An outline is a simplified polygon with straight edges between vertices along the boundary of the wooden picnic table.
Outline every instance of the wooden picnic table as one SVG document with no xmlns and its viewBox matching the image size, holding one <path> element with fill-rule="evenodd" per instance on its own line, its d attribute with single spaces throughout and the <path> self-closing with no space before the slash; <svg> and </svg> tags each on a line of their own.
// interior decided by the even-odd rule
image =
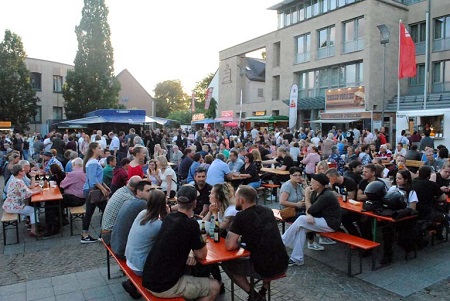
<svg viewBox="0 0 450 301">
<path fill-rule="evenodd" d="M 287 170 L 282 170 L 274 168 L 268 168 L 265 167 L 261 168 L 262 173 L 263 172 L 265 172 L 281 175 L 289 175 L 289 171 Z"/>
<path fill-rule="evenodd" d="M 60 191 L 59 187 L 55 186 L 57 187 L 44 188 L 41 193 L 37 194 L 34 194 L 31 198 L 31 204 L 33 204 L 34 210 L 35 219 L 37 220 L 37 205 L 41 202 L 58 202 L 58 206 L 60 222 L 61 236 L 63 236 L 62 213 L 61 202 L 62 204 L 63 197 Z"/>
<path fill-rule="evenodd" d="M 212 264 L 236 259 L 250 256 L 250 251 L 241 248 L 234 250 L 227 250 L 225 244 L 225 239 L 223 238 L 220 239 L 220 242 L 216 243 L 215 244 L 214 240 L 208 236 L 206 245 L 208 250 L 206 258 L 198 261 L 204 265 Z"/>
</svg>

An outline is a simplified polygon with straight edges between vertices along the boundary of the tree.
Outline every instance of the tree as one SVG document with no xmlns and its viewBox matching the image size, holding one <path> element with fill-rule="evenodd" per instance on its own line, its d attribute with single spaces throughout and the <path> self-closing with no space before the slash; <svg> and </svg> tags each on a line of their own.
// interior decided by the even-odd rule
<svg viewBox="0 0 450 301">
<path fill-rule="evenodd" d="M 188 110 L 183 110 L 181 111 L 175 111 L 170 113 L 167 117 L 168 119 L 175 120 L 181 125 L 190 124 L 192 119 L 192 113 Z"/>
<path fill-rule="evenodd" d="M 15 128 L 21 130 L 29 130 L 28 124 L 31 120 L 36 115 L 38 98 L 30 83 L 30 74 L 25 64 L 26 54 L 20 37 L 9 30 L 5 31 L 4 39 L 0 44 L 0 121 L 10 121 Z"/>
<path fill-rule="evenodd" d="M 74 70 L 68 71 L 65 83 L 63 87 L 63 96 L 66 102 L 64 106 L 67 118 L 79 118 L 88 112 L 99 109 L 119 108 L 119 97 L 120 85 L 114 74 L 114 67 L 113 50 L 110 39 L 110 28 L 107 21 L 108 13 L 108 9 L 105 4 L 105 0 L 85 0 L 80 23 L 75 29 L 78 42 L 78 49 L 74 63 Z"/>
<path fill-rule="evenodd" d="M 190 100 L 189 96 L 183 92 L 182 86 L 180 80 L 167 80 L 157 84 L 154 90 L 154 98 L 156 102 L 156 116 L 161 117 L 166 117 L 172 112 L 183 110 L 187 110 L 189 108 Z"/>
<path fill-rule="evenodd" d="M 204 77 L 201 81 L 197 82 L 194 91 L 196 99 L 196 111 L 197 113 L 201 113 L 205 112 L 205 108 L 204 110 L 205 104 L 206 92 L 214 76 L 214 73 L 210 73 Z"/>
</svg>

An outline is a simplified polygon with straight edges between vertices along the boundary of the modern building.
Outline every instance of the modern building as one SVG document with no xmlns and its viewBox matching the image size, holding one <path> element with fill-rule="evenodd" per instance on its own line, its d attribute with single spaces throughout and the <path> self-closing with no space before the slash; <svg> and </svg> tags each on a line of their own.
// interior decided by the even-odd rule
<svg viewBox="0 0 450 301">
<path fill-rule="evenodd" d="M 447 0 L 285 0 L 269 8 L 278 14 L 278 29 L 264 35 L 220 51 L 219 82 L 219 112 L 233 110 L 237 116 L 240 109 L 239 100 L 242 89 L 243 93 L 242 113 L 246 117 L 261 115 L 288 115 L 290 90 L 293 83 L 298 85 L 297 126 L 321 126 L 325 129 L 329 126 L 347 127 L 350 122 L 361 128 L 378 128 L 384 124 L 391 132 L 395 127 L 395 108 L 390 104 L 396 102 L 397 88 L 399 36 L 399 19 L 408 28 L 417 46 L 417 77 L 400 80 L 401 94 L 405 103 L 405 95 L 422 94 L 425 80 L 429 80 L 427 99 L 435 94 L 450 93 L 450 6 Z M 245 72 L 252 68 L 245 54 L 264 48 L 266 54 L 264 80 L 256 95 Z M 429 73 L 425 74 L 425 21 L 426 11 L 430 11 L 430 43 Z M 388 41 L 381 35 L 380 24 L 391 32 Z"/>
<path fill-rule="evenodd" d="M 62 120 L 66 118 L 64 110 L 64 100 L 62 92 L 62 88 L 65 81 L 68 70 L 72 70 L 75 66 L 51 61 L 32 58 L 26 58 L 25 63 L 30 73 L 32 86 L 40 100 L 37 113 L 30 124 L 30 130 L 36 132 L 46 133 L 52 122 Z M 119 94 L 119 103 L 124 105 L 127 110 L 145 110 L 148 116 L 153 116 L 155 107 L 153 98 L 131 74 L 126 68 L 116 76 L 121 85 L 121 90 Z"/>
</svg>

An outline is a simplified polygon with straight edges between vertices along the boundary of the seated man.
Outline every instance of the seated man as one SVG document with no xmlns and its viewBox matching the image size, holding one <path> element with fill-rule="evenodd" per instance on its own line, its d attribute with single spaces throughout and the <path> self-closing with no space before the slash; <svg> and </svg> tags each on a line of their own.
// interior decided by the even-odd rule
<svg viewBox="0 0 450 301">
<path fill-rule="evenodd" d="M 356 198 L 357 189 L 357 185 L 355 181 L 351 178 L 350 177 L 342 176 L 339 173 L 336 169 L 333 168 L 328 170 L 325 174 L 329 179 L 331 185 L 331 189 L 336 192 L 336 196 L 338 197 L 342 195 L 347 195 L 348 199 L 352 199 L 355 200 Z"/>
<path fill-rule="evenodd" d="M 110 245 L 111 232 L 115 224 L 116 219 L 119 211 L 124 203 L 129 200 L 135 198 L 135 188 L 138 183 L 143 179 L 138 176 L 132 176 L 128 182 L 127 185 L 117 190 L 108 201 L 103 214 L 102 221 L 101 225 L 102 225 L 101 235 L 102 239 L 106 244 Z"/>
<path fill-rule="evenodd" d="M 307 209 L 306 214 L 299 217 L 287 230 L 282 236 L 283 241 L 286 246 L 293 249 L 289 261 L 289 266 L 300 266 L 304 264 L 304 260 L 303 249 L 305 244 L 307 232 L 333 232 L 339 230 L 341 222 L 341 209 L 337 198 L 331 190 L 327 188 L 329 181 L 328 177 L 324 174 L 312 174 L 311 184 L 311 188 L 313 191 L 311 195 L 311 201 L 312 205 Z"/>
<path fill-rule="evenodd" d="M 197 221 L 191 218 L 196 204 L 197 191 L 193 185 L 185 185 L 180 188 L 177 195 L 178 208 L 178 212 L 169 214 L 164 220 L 159 233 L 149 254 L 145 263 L 142 279 L 142 285 L 154 295 L 161 298 L 167 298 L 182 297 L 186 299 L 195 299 L 201 301 L 215 301 L 220 291 L 220 286 L 219 281 L 205 277 L 196 277 L 185 274 L 186 265 L 192 266 L 196 264 L 196 258 L 203 259 L 207 257 L 207 252 L 206 243 L 203 241 Z"/>
<path fill-rule="evenodd" d="M 85 183 L 86 179 L 86 175 L 83 169 L 83 160 L 80 158 L 75 158 L 72 162 L 72 167 L 73 171 L 67 173 L 65 178 L 60 182 L 60 188 L 64 189 L 62 207 L 72 207 L 81 206 L 85 204 L 85 199 L 83 191 L 83 187 Z"/>
<path fill-rule="evenodd" d="M 227 164 L 225 162 L 225 158 L 224 154 L 220 153 L 216 155 L 216 158 L 208 169 L 206 181 L 209 185 L 214 186 L 215 184 L 219 184 L 224 183 L 226 179 L 231 181 L 232 177 L 232 173 L 229 168 Z"/>
<path fill-rule="evenodd" d="M 246 277 L 253 277 L 257 279 L 273 278 L 286 272 L 288 261 L 288 256 L 285 248 L 282 242 L 276 221 L 273 214 L 272 210 L 260 205 L 256 205 L 256 190 L 250 186 L 245 185 L 241 185 L 236 192 L 236 210 L 243 210 L 237 214 L 231 226 L 226 239 L 226 246 L 227 250 L 232 250 L 240 248 L 239 240 L 246 244 L 246 248 L 250 251 L 250 258 L 239 259 L 222 263 L 223 269 L 231 279 L 245 291 L 249 294 L 249 300 L 265 300 L 265 293 L 269 286 L 270 282 L 264 281 L 263 286 L 259 293 L 251 291 L 250 283 Z"/>
</svg>

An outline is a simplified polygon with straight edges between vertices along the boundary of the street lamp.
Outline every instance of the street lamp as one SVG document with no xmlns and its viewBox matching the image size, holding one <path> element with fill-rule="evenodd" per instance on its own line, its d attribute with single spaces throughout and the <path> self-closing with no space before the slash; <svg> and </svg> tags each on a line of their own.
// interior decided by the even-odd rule
<svg viewBox="0 0 450 301">
<path fill-rule="evenodd" d="M 385 90 L 386 70 L 385 72 L 386 66 L 386 46 L 389 42 L 390 36 L 390 31 L 388 27 L 384 24 L 382 24 L 377 26 L 380 32 L 380 44 L 384 45 L 383 50 L 383 67 L 382 88 L 382 107 L 381 122 L 381 126 L 384 126 L 385 100 Z"/>
</svg>

